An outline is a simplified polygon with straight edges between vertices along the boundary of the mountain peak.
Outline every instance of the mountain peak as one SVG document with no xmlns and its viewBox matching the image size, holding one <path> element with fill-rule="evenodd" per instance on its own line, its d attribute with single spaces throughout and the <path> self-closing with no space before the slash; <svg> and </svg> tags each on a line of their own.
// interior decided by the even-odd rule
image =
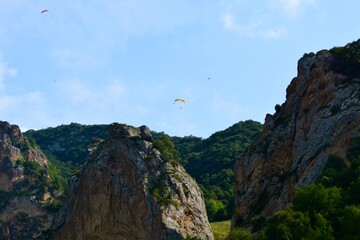
<svg viewBox="0 0 360 240">
<path fill-rule="evenodd" d="M 145 125 L 138 128 L 122 124 L 114 123 L 109 126 L 109 139 L 101 142 L 85 163 L 79 177 L 73 176 L 73 182 L 68 205 L 62 218 L 57 220 L 55 239 L 79 239 L 90 239 L 94 238 L 119 239 L 183 239 L 187 237 L 197 236 L 203 239 L 213 240 L 213 238 L 207 216 L 202 192 L 194 180 L 189 176 L 181 165 L 175 162 L 163 160 L 160 151 L 153 146 L 151 132 Z"/>
</svg>

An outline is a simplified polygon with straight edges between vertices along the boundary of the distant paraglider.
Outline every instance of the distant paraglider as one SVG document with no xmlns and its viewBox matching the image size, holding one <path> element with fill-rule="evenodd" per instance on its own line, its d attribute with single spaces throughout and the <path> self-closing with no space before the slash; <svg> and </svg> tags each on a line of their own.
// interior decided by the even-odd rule
<svg viewBox="0 0 360 240">
<path fill-rule="evenodd" d="M 177 102 L 184 104 L 185 104 L 185 100 L 183 99 L 177 98 L 176 100 L 175 98 L 174 104 Z M 182 109 L 182 107 L 179 108 Z"/>
<path fill-rule="evenodd" d="M 41 13 L 42 14 L 50 11 L 46 9 L 44 10 L 42 10 Z"/>
<path fill-rule="evenodd" d="M 178 102 L 185 103 L 185 100 L 183 99 L 177 98 L 179 99 L 175 99 L 175 102 Z"/>
</svg>

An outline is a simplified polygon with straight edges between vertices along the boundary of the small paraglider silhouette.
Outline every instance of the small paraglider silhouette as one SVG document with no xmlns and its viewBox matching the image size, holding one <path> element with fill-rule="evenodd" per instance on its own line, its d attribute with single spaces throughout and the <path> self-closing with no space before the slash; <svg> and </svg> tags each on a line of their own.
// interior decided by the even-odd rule
<svg viewBox="0 0 360 240">
<path fill-rule="evenodd" d="M 183 99 L 177 98 L 176 100 L 175 98 L 174 104 L 177 102 L 184 104 L 185 104 L 185 100 Z M 182 109 L 182 107 L 179 108 Z"/>
<path fill-rule="evenodd" d="M 46 10 L 43 10 L 42 9 L 41 14 L 49 12 L 49 10 L 45 9 Z"/>
</svg>

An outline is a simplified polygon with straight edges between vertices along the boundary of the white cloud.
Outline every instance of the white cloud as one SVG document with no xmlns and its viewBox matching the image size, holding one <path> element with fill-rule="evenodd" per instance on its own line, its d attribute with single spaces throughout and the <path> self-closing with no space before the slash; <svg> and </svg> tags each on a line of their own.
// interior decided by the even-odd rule
<svg viewBox="0 0 360 240">
<path fill-rule="evenodd" d="M 70 101 L 75 103 L 79 103 L 92 102 L 93 99 L 96 98 L 96 91 L 95 91 L 85 84 L 78 79 L 68 81 L 59 83 L 61 89 Z"/>
<path fill-rule="evenodd" d="M 17 72 L 15 68 L 9 67 L 7 63 L 5 62 L 0 58 L 0 91 L 4 89 L 5 85 L 5 80 L 6 82 L 7 78 L 13 78 L 16 74 Z"/>
<path fill-rule="evenodd" d="M 53 59 L 57 67 L 71 69 L 73 69 L 77 71 L 88 68 L 92 69 L 95 68 L 101 64 L 97 58 L 94 56 L 101 57 L 91 52 L 91 50 L 86 49 L 82 49 L 80 46 L 79 51 L 75 51 L 68 48 L 58 49 L 53 52 Z"/>
<path fill-rule="evenodd" d="M 8 112 L 12 110 L 18 111 L 19 108 L 26 109 L 34 109 L 34 104 L 37 105 L 40 103 L 44 103 L 45 101 L 40 92 L 30 92 L 23 95 L 16 95 L 12 96 L 8 95 L 4 95 L 0 97 L 0 112 L 5 113 L 3 112 Z"/>
<path fill-rule="evenodd" d="M 31 102 L 33 104 L 43 104 L 45 103 L 45 99 L 40 92 L 34 91 L 35 92 L 30 92 L 25 95 L 25 99 L 24 100 L 28 101 L 26 102 Z"/>
<path fill-rule="evenodd" d="M 126 91 L 126 86 L 123 84 L 119 82 L 113 82 L 109 84 L 105 87 L 105 92 L 106 96 L 112 100 L 117 100 L 125 95 Z"/>
<path fill-rule="evenodd" d="M 242 106 L 238 103 L 238 99 L 234 98 L 234 97 L 214 96 L 212 100 L 211 107 L 212 112 L 216 115 L 228 116 L 229 118 L 234 119 L 241 119 L 241 118 L 245 112 L 245 111 Z"/>
<path fill-rule="evenodd" d="M 30 126 L 28 127 L 23 127 L 22 130 L 38 127 L 43 127 L 53 122 L 48 114 L 48 111 L 46 111 L 47 106 L 47 102 L 41 92 L 35 91 L 31 91 L 33 92 L 28 92 L 22 95 L 0 95 L 0 115 L 2 119 L 8 121 L 12 124 L 16 124 L 22 126 Z"/>
<path fill-rule="evenodd" d="M 262 37 L 262 38 L 269 39 L 277 39 L 282 37 L 286 35 L 287 31 L 284 27 L 275 29 L 269 28 L 262 31 L 258 32 L 258 35 Z"/>
<path fill-rule="evenodd" d="M 225 14 L 222 18 L 223 23 L 224 27 L 224 28 L 232 30 L 236 30 L 237 28 L 236 23 L 235 25 L 234 16 L 232 14 L 229 13 Z"/>
<path fill-rule="evenodd" d="M 6 96 L 0 96 L 0 112 L 2 116 L 3 116 L 12 109 L 16 109 L 17 106 L 19 106 L 20 99 L 16 98 L 17 97 L 10 96 L 4 95 Z"/>
<path fill-rule="evenodd" d="M 243 36 L 247 37 L 258 38 L 269 39 L 273 39 L 280 38 L 286 35 L 287 30 L 283 27 L 269 27 L 265 26 L 265 17 L 260 16 L 250 22 L 249 24 L 245 25 L 240 25 L 240 24 L 236 22 L 234 14 L 228 13 L 224 15 L 223 15 L 222 19 L 223 25 L 224 28 L 237 33 Z"/>
<path fill-rule="evenodd" d="M 302 8 L 308 6 L 308 5 L 312 5 L 317 1 L 315 0 L 279 0 L 280 2 L 280 4 L 283 10 L 287 15 L 295 17 L 296 16 L 297 16 Z"/>
</svg>

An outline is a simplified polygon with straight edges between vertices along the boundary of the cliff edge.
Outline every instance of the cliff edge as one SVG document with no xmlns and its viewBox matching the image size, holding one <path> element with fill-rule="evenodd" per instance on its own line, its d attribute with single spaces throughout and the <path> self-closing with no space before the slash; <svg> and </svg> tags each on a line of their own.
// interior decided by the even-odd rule
<svg viewBox="0 0 360 240">
<path fill-rule="evenodd" d="M 32 145 L 22 134 L 19 127 L 0 120 L 0 239 L 40 239 L 44 236 L 51 225 L 55 214 L 51 211 L 51 207 L 61 193 L 52 186 L 48 166 L 48 160 L 36 145 Z"/>
<path fill-rule="evenodd" d="M 236 226 L 251 227 L 256 231 L 256 227 L 278 210 L 283 209 L 292 200 L 294 193 L 297 189 L 315 181 L 319 178 L 330 155 L 335 155 L 346 159 L 346 152 L 350 145 L 351 139 L 360 135 L 360 94 L 359 61 L 350 61 L 351 54 L 342 54 L 352 47 L 358 52 L 358 41 L 350 45 L 330 51 L 322 50 L 317 53 L 306 54 L 298 61 L 298 74 L 291 82 L 287 89 L 285 103 L 276 106 L 276 111 L 273 115 L 267 114 L 265 121 L 263 131 L 253 144 L 247 150 L 245 154 L 236 161 L 235 168 L 235 202 L 236 208 L 232 224 Z"/>
</svg>

